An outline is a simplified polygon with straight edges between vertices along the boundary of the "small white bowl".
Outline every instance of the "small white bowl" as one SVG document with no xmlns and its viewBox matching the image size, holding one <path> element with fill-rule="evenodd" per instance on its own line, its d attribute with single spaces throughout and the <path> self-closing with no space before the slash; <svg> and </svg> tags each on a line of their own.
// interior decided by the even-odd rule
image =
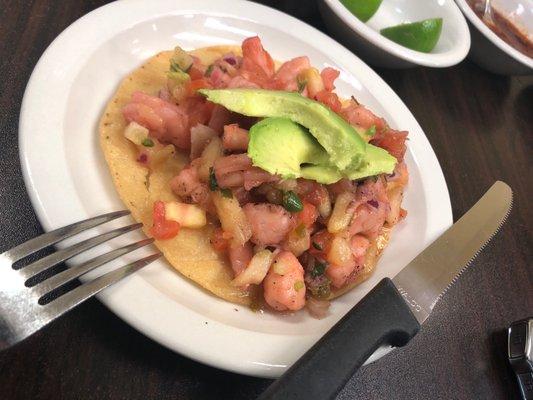
<svg viewBox="0 0 533 400">
<path fill-rule="evenodd" d="M 321 12 L 330 31 L 337 39 L 355 52 L 358 56 L 375 65 L 392 68 L 406 68 L 418 65 L 433 67 L 448 67 L 459 63 L 467 56 L 470 46 L 470 36 L 466 20 L 453 0 L 384 0 L 375 15 L 365 23 L 361 21 L 350 12 L 339 0 L 321 0 L 319 4 Z M 379 31 L 384 28 L 404 23 L 408 23 L 438 17 L 443 18 L 443 24 L 441 36 L 436 46 L 431 53 L 425 53 L 412 50 L 398 44 L 381 35 Z"/>
<path fill-rule="evenodd" d="M 472 60 L 482 67 L 496 74 L 511 75 L 524 75 L 533 73 L 533 59 L 520 52 L 507 43 L 496 34 L 478 17 L 465 0 L 456 0 L 457 5 L 459 6 L 467 18 L 471 26 L 473 25 L 475 29 L 471 29 L 473 44 L 469 56 Z"/>
</svg>

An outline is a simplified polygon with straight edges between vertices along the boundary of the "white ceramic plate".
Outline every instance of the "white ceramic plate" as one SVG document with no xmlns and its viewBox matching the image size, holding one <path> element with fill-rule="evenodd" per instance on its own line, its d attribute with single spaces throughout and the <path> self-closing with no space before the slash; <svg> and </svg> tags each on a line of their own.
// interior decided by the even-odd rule
<svg viewBox="0 0 533 400">
<path fill-rule="evenodd" d="M 97 140 L 97 124 L 106 103 L 123 77 L 155 53 L 178 44 L 188 49 L 219 44 L 238 44 L 246 37 L 258 34 L 276 59 L 282 60 L 305 54 L 320 68 L 331 64 L 342 71 L 338 84 L 339 93 L 346 96 L 353 94 L 395 127 L 409 130 L 410 138 L 407 158 L 411 179 L 404 203 L 409 213 L 406 222 L 399 225 L 373 277 L 351 292 L 333 303 L 330 316 L 322 320 L 311 319 L 305 311 L 292 315 L 257 313 L 213 297 L 178 274 L 162 259 L 101 294 L 100 299 L 115 313 L 144 334 L 169 348 L 194 359 L 221 368 L 254 376 L 277 377 L 304 352 L 383 277 L 392 277 L 412 258 L 451 224 L 452 216 L 447 188 L 435 154 L 416 120 L 392 90 L 363 62 L 331 39 L 308 25 L 275 10 L 249 2 L 231 1 L 124 0 L 107 5 L 92 12 L 72 24 L 50 45 L 37 64 L 26 89 L 20 117 L 20 149 L 25 181 L 34 207 L 43 226 L 48 230 L 101 213 L 124 208 L 114 189 Z M 138 259 L 143 251 L 139 252 L 120 261 Z M 111 245 L 101 246 L 99 253 L 110 250 Z M 121 243 L 131 242 L 131 236 L 117 241 Z"/>
</svg>

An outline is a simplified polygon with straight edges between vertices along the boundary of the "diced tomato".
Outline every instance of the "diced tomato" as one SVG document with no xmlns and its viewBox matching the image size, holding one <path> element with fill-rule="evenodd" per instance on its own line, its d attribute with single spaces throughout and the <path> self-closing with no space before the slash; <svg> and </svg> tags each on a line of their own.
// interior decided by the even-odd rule
<svg viewBox="0 0 533 400">
<path fill-rule="evenodd" d="M 155 201 L 153 208 L 153 225 L 150 232 L 155 239 L 159 240 L 163 240 L 170 239 L 176 236 L 179 232 L 180 228 L 180 224 L 175 221 L 165 220 L 165 206 L 164 202 L 160 201 Z"/>
<path fill-rule="evenodd" d="M 302 189 L 302 196 L 304 200 L 318 207 L 322 204 L 327 200 L 328 194 L 327 190 L 324 186 L 313 181 L 306 181 L 304 186 L 303 182 L 299 185 Z"/>
<path fill-rule="evenodd" d="M 341 111 L 342 105 L 338 97 L 335 93 L 325 90 L 318 92 L 315 97 L 317 101 L 318 101 L 329 107 L 332 111 L 337 112 Z"/>
<path fill-rule="evenodd" d="M 200 66 L 196 65 L 192 65 L 188 72 L 189 75 L 192 81 L 196 80 L 201 79 L 204 77 L 204 72 Z"/>
<path fill-rule="evenodd" d="M 242 44 L 243 60 L 243 66 L 250 67 L 251 64 L 255 64 L 263 71 L 266 76 L 270 78 L 274 75 L 275 67 L 274 62 L 272 58 L 268 52 L 263 48 L 260 38 L 257 36 L 245 39 Z"/>
<path fill-rule="evenodd" d="M 230 241 L 230 237 L 228 237 L 228 234 L 223 231 L 222 228 L 216 228 L 213 233 L 211 239 L 211 243 L 215 250 L 221 252 L 226 250 L 229 246 Z"/>
<path fill-rule="evenodd" d="M 334 83 L 334 82 L 338 77 L 340 75 L 340 71 L 339 71 L 334 68 L 330 67 L 327 67 L 322 70 L 320 74 L 322 78 L 325 89 L 325 90 L 330 91 L 334 89 L 335 88 Z"/>
<path fill-rule="evenodd" d="M 314 256 L 323 259 L 325 259 L 330 249 L 332 240 L 334 236 L 326 230 L 328 229 L 323 230 L 318 232 L 311 237 L 311 245 L 308 251 Z"/>
<path fill-rule="evenodd" d="M 302 211 L 298 212 L 296 215 L 299 222 L 304 224 L 306 227 L 310 227 L 316 220 L 318 217 L 318 212 L 316 207 L 312 204 L 306 201 L 303 202 L 303 207 Z"/>
<path fill-rule="evenodd" d="M 205 88 L 209 88 L 210 87 L 209 82 L 204 77 L 190 81 L 188 88 L 190 93 L 193 94 L 199 89 Z"/>
<path fill-rule="evenodd" d="M 391 129 L 387 129 L 377 133 L 370 143 L 374 145 L 385 149 L 399 161 L 397 162 L 402 162 L 405 154 L 406 149 L 406 145 L 405 143 L 408 133 L 407 131 L 399 131 Z"/>
</svg>

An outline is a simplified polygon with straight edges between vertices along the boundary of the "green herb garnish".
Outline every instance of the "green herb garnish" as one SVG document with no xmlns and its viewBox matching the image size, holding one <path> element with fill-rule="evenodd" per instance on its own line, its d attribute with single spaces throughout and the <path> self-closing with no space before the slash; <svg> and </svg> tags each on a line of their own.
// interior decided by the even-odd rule
<svg viewBox="0 0 533 400">
<path fill-rule="evenodd" d="M 323 247 L 319 244 L 318 243 L 313 241 L 312 244 L 314 248 L 321 251 L 322 249 L 323 251 Z"/>
<path fill-rule="evenodd" d="M 209 170 L 209 187 L 211 191 L 215 191 L 219 189 L 218 183 L 216 177 L 213 166 Z"/>
<path fill-rule="evenodd" d="M 214 64 L 210 64 L 206 70 L 204 75 L 207 77 L 210 77 L 212 72 L 213 72 L 214 66 Z"/>
<path fill-rule="evenodd" d="M 317 287 L 309 287 L 310 290 L 313 296 L 314 297 L 318 299 L 326 299 L 330 296 L 331 292 L 331 282 L 329 279 L 325 279 L 327 280 L 322 284 Z"/>
<path fill-rule="evenodd" d="M 299 93 L 302 93 L 304 90 L 307 84 L 307 82 L 308 81 L 304 80 L 297 79 L 297 88 Z"/>
<path fill-rule="evenodd" d="M 230 198 L 234 197 L 233 196 L 231 189 L 227 188 L 221 188 L 220 191 L 223 197 Z"/>
<path fill-rule="evenodd" d="M 373 125 L 371 127 L 366 130 L 365 135 L 369 137 L 373 137 L 376 133 L 376 127 L 377 126 Z"/>
<path fill-rule="evenodd" d="M 153 140 L 147 137 L 148 138 L 146 138 L 141 142 L 143 146 L 148 147 L 153 147 L 154 145 L 154 144 Z"/>
<path fill-rule="evenodd" d="M 316 278 L 324 274 L 326 267 L 327 269 L 327 265 L 326 263 L 316 262 L 314 266 L 313 270 L 311 270 L 311 276 L 312 278 Z"/>
<path fill-rule="evenodd" d="M 298 196 L 297 194 L 292 191 L 288 191 L 283 193 L 282 203 L 284 208 L 288 211 L 293 212 L 299 212 L 303 210 L 303 206 L 302 202 Z"/>
<path fill-rule="evenodd" d="M 170 71 L 175 72 L 182 71 L 177 62 L 175 62 L 172 58 L 170 61 Z"/>
</svg>

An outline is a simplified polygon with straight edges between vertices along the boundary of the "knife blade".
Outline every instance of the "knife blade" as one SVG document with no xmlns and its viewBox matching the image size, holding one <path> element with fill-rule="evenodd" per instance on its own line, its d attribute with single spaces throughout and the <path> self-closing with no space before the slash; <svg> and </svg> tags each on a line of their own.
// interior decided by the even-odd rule
<svg viewBox="0 0 533 400">
<path fill-rule="evenodd" d="M 381 281 L 285 373 L 260 396 L 258 400 L 291 399 L 322 400 L 333 399 L 349 379 L 377 348 L 386 344 L 396 347 L 401 347 L 414 337 L 433 309 L 436 303 L 448 290 L 504 223 L 512 207 L 512 189 L 506 184 L 498 180 L 469 211 L 407 265 L 392 279 L 386 278 Z"/>
</svg>

